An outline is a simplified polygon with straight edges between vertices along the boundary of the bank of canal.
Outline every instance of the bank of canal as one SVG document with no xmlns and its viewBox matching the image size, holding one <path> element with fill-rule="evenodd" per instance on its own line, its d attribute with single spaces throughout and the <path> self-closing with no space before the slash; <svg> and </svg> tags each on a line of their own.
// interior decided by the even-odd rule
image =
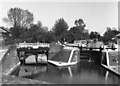
<svg viewBox="0 0 120 86">
<path fill-rule="evenodd" d="M 72 66 L 60 68 L 61 67 L 57 67 L 48 63 L 47 65 L 21 65 L 11 74 L 16 76 L 13 81 L 12 82 L 10 76 L 8 76 L 4 78 L 4 75 L 2 79 L 4 81 L 8 80 L 6 81 L 11 82 L 9 83 L 15 82 L 16 79 L 16 83 L 20 83 L 22 84 L 23 82 L 27 83 L 31 82 L 32 83 L 39 83 L 44 84 L 44 82 L 60 84 L 120 84 L 120 77 L 119 77 L 112 72 L 109 71 L 100 65 L 93 63 L 95 62 L 90 62 L 86 60 L 79 60 L 81 61 L 77 64 Z M 51 59 L 63 48 L 60 46 L 56 45 L 55 47 L 53 44 L 51 49 L 50 47 L 50 52 L 49 59 Z M 19 81 L 22 80 L 24 81 Z M 4 83 L 6 83 L 5 81 Z"/>
</svg>

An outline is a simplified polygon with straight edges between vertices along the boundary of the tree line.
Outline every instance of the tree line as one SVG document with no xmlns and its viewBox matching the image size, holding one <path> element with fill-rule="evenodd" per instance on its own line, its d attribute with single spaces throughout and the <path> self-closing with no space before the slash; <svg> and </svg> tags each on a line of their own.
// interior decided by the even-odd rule
<svg viewBox="0 0 120 86">
<path fill-rule="evenodd" d="M 83 20 L 83 19 L 80 18 L 74 21 L 74 25 L 73 27 L 69 27 L 67 23 L 64 18 L 61 18 L 55 21 L 55 23 L 51 30 L 48 30 L 48 27 L 44 26 L 43 26 L 41 21 L 39 21 L 35 24 L 32 22 L 34 22 L 34 18 L 33 13 L 29 12 L 28 10 L 24 10 L 20 8 L 10 8 L 7 14 L 7 17 L 3 18 L 3 21 L 10 24 L 11 26 L 12 27 L 8 28 L 10 30 L 10 34 L 9 32 L 3 32 L 2 34 L 4 38 L 6 44 L 18 43 L 19 42 L 24 42 L 24 41 L 32 43 L 37 42 L 48 43 L 60 41 L 61 42 L 67 41 L 65 42 L 73 43 L 75 39 L 76 40 L 82 40 L 97 39 L 106 43 L 113 40 L 111 38 L 115 37 L 116 34 L 120 33 L 119 31 L 115 29 L 111 29 L 110 27 L 107 27 L 107 29 L 103 35 L 102 37 L 98 32 L 94 31 L 89 32 L 86 28 L 85 30 L 86 25 Z"/>
</svg>

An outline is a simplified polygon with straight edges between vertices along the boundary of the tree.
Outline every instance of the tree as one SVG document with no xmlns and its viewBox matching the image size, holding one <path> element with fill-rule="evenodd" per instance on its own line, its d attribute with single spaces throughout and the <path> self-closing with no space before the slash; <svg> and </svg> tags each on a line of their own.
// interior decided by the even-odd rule
<svg viewBox="0 0 120 86">
<path fill-rule="evenodd" d="M 75 20 L 74 25 L 75 23 L 76 27 L 80 27 L 84 28 L 86 26 L 83 20 L 81 19 L 77 19 L 79 20 Z"/>
<path fill-rule="evenodd" d="M 42 28 L 42 23 L 43 22 L 39 21 L 38 20 L 37 25 L 39 28 Z"/>
<path fill-rule="evenodd" d="M 48 28 L 44 26 L 43 27 L 41 22 L 36 23 L 38 24 L 32 24 L 30 28 L 28 29 L 26 34 L 27 34 L 24 38 L 26 39 L 23 39 L 27 42 L 33 42 L 31 43 L 36 42 L 50 42 L 48 40 L 50 39 L 51 40 L 53 39 L 49 37 L 53 37 L 49 35 L 51 34 L 48 33 Z"/>
<path fill-rule="evenodd" d="M 27 29 L 22 27 L 18 27 L 14 28 L 16 27 L 11 27 L 10 29 L 11 39 L 14 40 L 15 44 L 16 42 L 15 41 L 17 40 L 19 42 L 23 40 L 24 40 L 24 39 L 27 34 L 25 33 L 27 33 Z M 10 40 L 9 38 L 8 40 Z"/>
<path fill-rule="evenodd" d="M 83 32 L 83 40 L 87 40 L 91 37 L 89 37 L 89 33 L 88 30 L 85 29 Z"/>
<path fill-rule="evenodd" d="M 62 39 L 64 39 L 62 40 L 69 43 L 73 43 L 75 38 L 74 39 L 74 34 L 69 31 L 67 31 L 64 35 Z"/>
<path fill-rule="evenodd" d="M 120 33 L 119 31 L 113 28 L 112 30 L 110 27 L 107 27 L 107 29 L 103 35 L 103 40 L 105 43 L 109 43 L 107 42 L 112 41 L 112 37 L 113 38 L 119 33 Z"/>
<path fill-rule="evenodd" d="M 10 31 L 12 35 L 11 35 L 13 39 L 17 39 L 19 37 L 20 33 L 19 29 L 21 28 L 17 27 L 17 28 L 12 27 L 11 26 Z"/>
<path fill-rule="evenodd" d="M 98 39 L 99 41 L 100 35 L 99 33 L 95 31 L 91 31 L 90 36 L 89 34 L 90 39 Z"/>
<path fill-rule="evenodd" d="M 44 26 L 42 27 L 45 32 L 48 32 L 48 27 Z"/>
<path fill-rule="evenodd" d="M 71 27 L 69 31 L 71 33 L 74 35 L 74 39 L 77 40 L 79 40 L 83 38 L 82 33 L 78 27 Z"/>
<path fill-rule="evenodd" d="M 48 32 L 48 27 L 44 26 L 43 26 L 41 21 L 38 21 L 37 24 L 33 24 L 33 26 L 36 25 L 39 29 L 43 31 Z"/>
<path fill-rule="evenodd" d="M 48 31 L 46 34 L 46 41 L 47 43 L 51 43 L 51 42 L 55 41 L 55 34 L 54 36 L 53 31 Z"/>
<path fill-rule="evenodd" d="M 14 27 L 29 27 L 31 23 L 32 25 L 34 18 L 32 13 L 27 10 L 24 10 L 20 8 L 11 8 L 8 12 L 7 17 L 2 19 L 4 20 L 3 21 L 7 22 L 5 23 L 9 23 Z"/>
<path fill-rule="evenodd" d="M 26 41 L 29 42 L 39 42 L 40 40 L 39 39 L 41 35 L 43 32 L 42 28 L 41 28 L 35 24 L 33 24 L 29 29 L 27 32 L 26 39 L 27 37 Z"/>
<path fill-rule="evenodd" d="M 61 18 L 57 20 L 54 25 L 53 29 L 52 29 L 54 33 L 58 40 L 61 40 L 62 35 L 67 31 L 68 27 L 68 25 L 66 21 L 62 18 Z"/>
<path fill-rule="evenodd" d="M 12 27 L 10 27 L 10 28 L 11 39 L 16 43 L 17 40 L 18 42 L 25 39 L 25 38 L 27 31 L 28 27 L 30 27 L 33 22 L 34 18 L 32 13 L 27 10 L 24 10 L 20 8 L 10 8 L 10 10 L 8 12 L 7 17 L 3 18 L 3 21 L 12 25 Z M 10 40 L 9 38 L 8 40 Z"/>
<path fill-rule="evenodd" d="M 81 19 L 77 19 L 79 20 L 75 20 L 74 24 L 76 25 L 73 27 L 71 27 L 69 31 L 74 35 L 74 39 L 77 40 L 89 39 L 89 35 L 88 30 L 85 29 L 85 25 L 86 26 L 83 20 Z"/>
</svg>

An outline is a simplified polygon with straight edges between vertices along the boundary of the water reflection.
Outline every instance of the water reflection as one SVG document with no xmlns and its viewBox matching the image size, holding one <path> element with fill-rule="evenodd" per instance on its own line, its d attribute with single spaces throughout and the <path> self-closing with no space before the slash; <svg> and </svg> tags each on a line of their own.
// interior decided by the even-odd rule
<svg viewBox="0 0 120 86">
<path fill-rule="evenodd" d="M 115 74 L 108 71 L 99 65 L 95 64 L 92 62 L 84 61 L 80 61 L 79 63 L 73 66 L 67 67 L 57 67 L 53 65 L 48 64 L 47 66 L 34 66 L 36 65 L 31 66 L 27 65 L 28 66 L 22 66 L 19 68 L 19 72 L 18 76 L 24 77 L 27 78 L 39 80 L 46 81 L 53 83 L 64 84 L 116 84 L 120 83 L 120 78 L 115 75 Z"/>
</svg>

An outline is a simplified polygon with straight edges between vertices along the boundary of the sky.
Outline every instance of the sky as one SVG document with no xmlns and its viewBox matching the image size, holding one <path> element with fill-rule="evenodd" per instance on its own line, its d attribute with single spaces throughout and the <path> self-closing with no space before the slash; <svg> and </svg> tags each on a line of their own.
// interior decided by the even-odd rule
<svg viewBox="0 0 120 86">
<path fill-rule="evenodd" d="M 112 27 L 110 28 L 116 27 L 114 28 L 118 29 L 118 2 L 107 2 L 109 1 L 103 2 L 85 2 L 73 1 L 59 2 L 53 1 L 49 2 L 31 1 L 23 2 L 25 1 L 17 2 L 13 1 L 13 2 L 6 1 L 4 2 L 0 2 L 0 8 L 3 8 L 1 9 L 0 10 L 0 26 L 10 27 L 3 22 L 2 18 L 6 17 L 8 12 L 10 8 L 12 8 L 16 7 L 29 10 L 34 16 L 34 23 L 38 22 L 36 21 L 41 21 L 43 25 L 48 27 L 48 29 L 51 29 L 55 23 L 55 21 L 59 19 L 60 18 L 64 18 L 67 23 L 68 23 L 69 27 L 73 27 L 74 26 L 74 22 L 75 20 L 80 18 L 83 19 L 84 23 L 86 24 L 86 28 L 84 28 L 90 31 L 88 32 L 92 31 L 96 31 L 100 33 L 101 35 L 106 31 L 106 27 Z"/>
</svg>

